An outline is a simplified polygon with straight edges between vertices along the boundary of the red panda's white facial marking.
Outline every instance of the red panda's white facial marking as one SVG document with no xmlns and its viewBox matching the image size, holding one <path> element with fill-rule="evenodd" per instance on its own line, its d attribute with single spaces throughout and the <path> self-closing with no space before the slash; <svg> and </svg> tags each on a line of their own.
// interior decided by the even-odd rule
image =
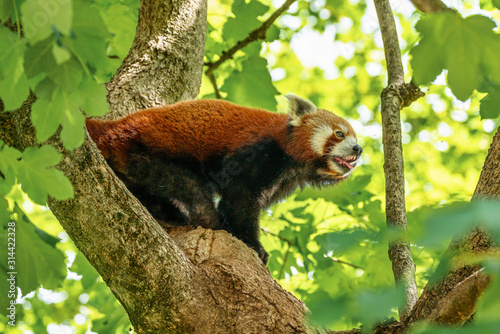
<svg viewBox="0 0 500 334">
<path fill-rule="evenodd" d="M 325 155 L 324 149 L 327 142 L 334 132 L 330 125 L 325 124 L 317 126 L 313 131 L 310 140 L 310 144 L 312 149 L 319 155 Z"/>
</svg>

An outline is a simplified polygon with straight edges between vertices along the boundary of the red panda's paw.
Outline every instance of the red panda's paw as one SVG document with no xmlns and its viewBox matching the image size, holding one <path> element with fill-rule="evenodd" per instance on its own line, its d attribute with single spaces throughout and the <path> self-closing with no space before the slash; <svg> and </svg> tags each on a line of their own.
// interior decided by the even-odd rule
<svg viewBox="0 0 500 334">
<path fill-rule="evenodd" d="M 258 242 L 258 244 L 256 247 L 257 249 L 254 248 L 264 264 L 265 265 L 267 265 L 269 259 L 269 255 L 264 248 L 260 242 Z"/>
</svg>

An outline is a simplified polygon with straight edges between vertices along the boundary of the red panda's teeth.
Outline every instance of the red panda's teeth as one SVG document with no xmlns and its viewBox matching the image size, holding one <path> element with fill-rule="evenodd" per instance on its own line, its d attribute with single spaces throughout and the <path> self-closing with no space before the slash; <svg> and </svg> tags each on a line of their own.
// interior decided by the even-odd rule
<svg viewBox="0 0 500 334">
<path fill-rule="evenodd" d="M 345 156 L 347 157 L 343 157 L 342 159 L 347 162 L 352 162 L 356 160 L 357 159 L 356 156 Z"/>
</svg>

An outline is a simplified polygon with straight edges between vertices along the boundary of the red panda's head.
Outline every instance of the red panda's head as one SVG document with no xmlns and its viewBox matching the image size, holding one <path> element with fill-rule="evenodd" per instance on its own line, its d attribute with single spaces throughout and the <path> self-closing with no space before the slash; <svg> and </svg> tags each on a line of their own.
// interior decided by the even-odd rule
<svg viewBox="0 0 500 334">
<path fill-rule="evenodd" d="M 287 150 L 290 155 L 299 161 L 306 163 L 314 167 L 314 171 L 318 177 L 325 179 L 339 179 L 347 177 L 360 162 L 360 156 L 363 150 L 358 144 L 356 135 L 351 125 L 344 119 L 326 110 L 318 109 L 314 104 L 307 100 L 291 95 L 286 94 L 290 104 L 290 112 L 291 140 L 288 146 Z"/>
</svg>

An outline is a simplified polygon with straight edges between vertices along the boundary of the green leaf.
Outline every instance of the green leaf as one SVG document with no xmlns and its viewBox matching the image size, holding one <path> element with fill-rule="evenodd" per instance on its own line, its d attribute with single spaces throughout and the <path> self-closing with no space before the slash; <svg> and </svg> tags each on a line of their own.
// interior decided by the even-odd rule
<svg viewBox="0 0 500 334">
<path fill-rule="evenodd" d="M 483 297 L 479 300 L 476 315 L 475 313 L 475 318 L 481 322 L 486 321 L 493 321 L 498 320 L 498 310 L 500 306 L 500 301 L 498 295 L 500 292 L 500 277 L 497 269 L 493 272 L 497 275 L 492 276 L 492 281 L 483 295 Z M 498 259 L 495 259 L 493 264 L 498 267 Z"/>
<path fill-rule="evenodd" d="M 21 19 L 17 16 L 19 12 L 19 6 L 22 2 L 22 0 L 20 1 L 8 0 L 0 0 L 0 21 L 4 22 L 6 21 L 10 18 L 12 18 L 12 22 L 17 22 Z M 14 7 L 17 6 L 17 8 Z"/>
<path fill-rule="evenodd" d="M 9 267 L 14 264 L 8 262 L 9 252 L 12 256 L 11 250 L 12 251 L 11 247 L 12 239 L 12 235 L 8 233 L 12 233 L 13 222 L 9 224 L 10 218 L 10 210 L 1 215 L 8 215 L 8 219 L 0 219 L 0 246 L 0 258 L 5 260 L 0 261 L 0 278 L 4 284 L 0 284 L 0 315 L 6 316 L 9 312 L 6 308 L 10 306 L 10 301 L 16 298 L 17 292 L 12 290 L 11 285 L 11 281 L 7 281 L 13 278 L 11 275 L 6 273 L 10 272 L 15 272 L 16 268 L 14 267 Z M 12 276 L 15 280 L 15 275 Z"/>
<path fill-rule="evenodd" d="M 34 77 L 42 73 L 47 73 L 57 67 L 57 65 L 52 51 L 53 39 L 46 39 L 28 47 L 25 53 L 24 64 L 26 74 L 29 78 Z"/>
<path fill-rule="evenodd" d="M 64 43 L 70 46 L 70 47 L 80 60 L 89 66 L 92 70 L 101 69 L 107 69 L 110 65 L 109 59 L 106 53 L 107 49 L 107 43 L 112 37 L 101 16 L 100 12 L 89 3 L 85 1 L 78 0 L 74 2 L 75 12 L 73 17 L 72 32 L 71 38 L 63 38 Z"/>
<path fill-rule="evenodd" d="M 334 251 L 334 254 L 341 255 L 346 252 L 350 250 L 352 247 L 361 245 L 359 244 L 366 241 L 373 242 L 378 242 L 379 237 L 375 234 L 365 230 L 359 229 L 349 229 L 344 231 L 321 234 L 316 237 L 316 241 L 323 246 L 326 251 Z"/>
<path fill-rule="evenodd" d="M 74 58 L 58 66 L 54 66 L 49 72 L 48 76 L 63 90 L 67 92 L 73 91 L 77 88 L 81 81 L 83 76 L 83 72 L 81 66 Z"/>
<path fill-rule="evenodd" d="M 497 119 L 500 115 L 500 87 L 498 87 L 491 91 L 484 97 L 480 101 L 480 110 L 481 119 Z"/>
<path fill-rule="evenodd" d="M 410 53 L 412 57 L 411 64 L 413 71 L 413 80 L 421 85 L 430 84 L 444 69 L 445 65 L 440 57 L 431 57 L 431 55 L 434 55 L 435 50 L 435 46 L 431 43 L 425 43 L 421 41 L 421 42 L 412 49 Z M 429 61 L 430 58 L 433 61 Z"/>
<path fill-rule="evenodd" d="M 62 121 L 62 128 L 60 136 L 63 143 L 66 148 L 70 150 L 74 150 L 83 144 L 85 136 L 85 131 L 84 126 L 85 122 L 85 118 L 80 111 L 76 108 L 72 107 L 73 101 L 69 100 L 71 97 L 65 95 L 66 99 L 65 116 Z"/>
<path fill-rule="evenodd" d="M 11 69 L 12 71 L 9 76 L 5 77 L 4 79 L 0 80 L 0 97 L 4 104 L 5 110 L 14 110 L 19 108 L 27 98 L 29 93 L 29 84 L 24 71 L 22 64 L 22 59 L 19 59 L 17 65 Z"/>
<path fill-rule="evenodd" d="M 29 93 L 29 86 L 27 78 L 24 72 L 23 63 L 25 48 L 24 42 L 15 34 L 2 27 L 0 30 L 0 49 L 3 50 L 0 56 L 0 97 L 4 104 L 5 110 L 14 110 L 20 107 L 27 97 Z"/>
<path fill-rule="evenodd" d="M 27 148 L 22 154 L 23 168 L 19 170 L 18 179 L 21 184 L 22 188 L 34 202 L 43 205 L 47 203 L 47 194 L 58 200 L 64 200 L 73 197 L 73 188 L 67 177 L 61 171 L 52 167 L 60 161 L 62 155 L 56 151 L 54 147 L 46 145 L 39 148 L 33 147 Z"/>
<path fill-rule="evenodd" d="M 267 42 L 271 42 L 275 40 L 279 39 L 280 31 L 280 30 L 277 26 L 273 24 L 266 32 L 266 37 L 265 41 Z"/>
<path fill-rule="evenodd" d="M 32 122 L 36 129 L 36 136 L 39 143 L 43 142 L 52 136 L 57 130 L 62 122 L 62 119 L 64 115 L 63 111 L 63 107 L 61 99 L 54 98 L 50 97 L 49 99 L 42 97 L 37 100 L 32 106 L 31 118 Z"/>
<path fill-rule="evenodd" d="M 0 21 L 1 21 L 5 22 L 10 16 L 12 12 L 12 9 L 13 1 L 7 0 L 0 0 Z"/>
<path fill-rule="evenodd" d="M 124 6 L 120 4 L 116 4 L 108 7 L 103 13 L 103 17 L 108 30 L 113 36 L 110 43 L 108 53 L 110 55 L 115 55 L 123 60 L 128 53 L 132 44 L 137 24 L 137 16 L 133 9 L 128 6 Z"/>
<path fill-rule="evenodd" d="M 2 51 L 0 54 L 0 79 L 11 76 L 12 68 L 18 67 L 19 59 L 24 57 L 26 47 L 24 41 L 18 37 L 18 35 L 10 31 L 5 27 L 0 27 L 0 48 Z"/>
<path fill-rule="evenodd" d="M 457 13 L 441 12 L 428 14 L 417 23 L 416 28 L 422 37 L 419 43 L 411 52 L 412 57 L 411 64 L 414 71 L 414 79 L 417 84 L 428 84 L 444 69 L 448 69 L 448 83 L 455 96 L 461 100 L 467 100 L 485 77 L 492 77 L 498 80 L 500 73 L 500 65 L 497 59 L 500 52 L 500 36 L 493 31 L 495 24 L 491 19 L 478 15 L 471 16 L 464 19 Z"/>
<path fill-rule="evenodd" d="M 390 314 L 392 309 L 397 309 L 402 303 L 404 299 L 403 289 L 387 288 L 380 291 L 363 291 L 359 293 L 354 302 L 353 309 L 356 310 L 356 318 L 367 327 L 370 327 L 375 324 L 380 322 Z"/>
<path fill-rule="evenodd" d="M 26 294 L 36 289 L 41 285 L 47 289 L 55 289 L 60 287 L 66 276 L 65 256 L 59 249 L 43 241 L 37 233 L 34 226 L 24 214 L 20 208 L 16 206 L 15 212 L 17 213 L 18 217 L 16 224 L 16 260 L 17 282 L 23 293 Z"/>
<path fill-rule="evenodd" d="M 324 189 L 307 188 L 297 193 L 297 199 L 302 200 L 309 198 L 314 198 L 321 197 L 340 206 L 346 206 L 368 200 L 374 196 L 374 195 L 366 191 L 365 189 L 371 181 L 372 176 L 369 174 L 364 174 L 351 177 L 346 181 L 340 183 L 332 188 Z"/>
<path fill-rule="evenodd" d="M 92 286 L 96 284 L 99 277 L 99 275 L 95 269 L 88 261 L 85 257 L 81 252 L 77 252 L 75 259 L 71 267 L 71 270 L 77 273 L 82 276 L 81 282 L 84 289 L 87 290 L 91 288 Z"/>
<path fill-rule="evenodd" d="M 74 3 L 75 13 L 73 17 L 72 30 L 76 37 L 79 35 L 83 35 L 96 38 L 105 39 L 113 37 L 108 30 L 100 13 L 97 7 L 91 5 L 88 1 L 82 0 L 76 0 Z M 118 15 L 119 17 L 120 13 L 112 13 Z M 123 7 L 122 5 L 117 7 Z"/>
<path fill-rule="evenodd" d="M 60 46 L 56 43 L 53 44 L 52 52 L 57 64 L 60 65 L 66 62 L 71 59 L 71 54 L 68 49 L 65 48 Z"/>
<path fill-rule="evenodd" d="M 321 291 L 321 292 L 316 293 L 322 297 L 319 296 L 308 302 L 307 305 L 311 312 L 310 319 L 311 323 L 317 326 L 328 326 L 333 322 L 331 321 L 339 319 L 343 316 L 345 316 L 347 305 L 348 307 L 349 300 L 344 297 L 340 297 L 335 299 L 329 298 L 326 292 Z"/>
<path fill-rule="evenodd" d="M 90 116 L 101 116 L 106 114 L 109 110 L 107 99 L 107 92 L 105 86 L 102 84 L 97 83 L 94 79 L 86 76 L 83 80 L 80 86 L 80 91 L 85 100 L 81 106 L 81 107 L 86 114 Z"/>
<path fill-rule="evenodd" d="M 61 124 L 62 128 L 60 136 L 66 149 L 72 150 L 83 144 L 85 132 L 84 131 L 85 118 L 79 110 L 79 106 L 83 104 L 83 98 L 79 91 L 69 93 L 60 89 L 52 84 L 52 91 L 46 87 L 51 85 L 50 81 L 45 80 L 41 83 L 40 88 L 37 85 L 37 92 L 39 89 L 42 93 L 41 98 L 32 106 L 32 121 L 37 131 L 37 138 L 39 142 L 42 142 L 54 134 Z"/>
<path fill-rule="evenodd" d="M 3 175 L 6 184 L 4 186 L 7 188 L 14 186 L 16 179 L 16 175 L 18 171 L 20 164 L 19 160 L 21 157 L 21 152 L 18 150 L 9 146 L 5 145 L 1 141 L 0 152 L 0 171 Z M 8 191 L 8 189 L 1 189 L 6 194 Z"/>
<path fill-rule="evenodd" d="M 500 212 L 500 201 L 494 201 L 480 200 L 467 203 L 456 203 L 437 211 L 427 220 L 426 225 L 425 233 L 422 237 L 421 244 L 429 246 L 443 244 L 452 238 L 463 234 L 470 229 L 480 225 L 486 227 L 497 241 L 500 241 L 500 215 L 497 214 Z"/>
<path fill-rule="evenodd" d="M 233 2 L 232 7 L 232 11 L 235 16 L 228 19 L 224 25 L 222 35 L 224 40 L 231 45 L 247 37 L 249 33 L 260 26 L 263 23 L 256 18 L 268 12 L 269 7 L 256 0 L 251 0 L 248 4 L 243 0 L 238 0 Z"/>
<path fill-rule="evenodd" d="M 36 43 L 45 39 L 53 34 L 55 29 L 64 35 L 69 35 L 73 11 L 72 0 L 59 1 L 55 0 L 28 0 L 21 6 L 21 10 L 23 26 L 23 30 L 27 39 L 32 43 Z"/>
<path fill-rule="evenodd" d="M 227 92 L 227 100 L 239 104 L 248 106 L 259 107 L 269 110 L 276 110 L 277 103 L 275 96 L 280 94 L 273 85 L 267 66 L 267 61 L 259 56 L 250 56 L 243 62 L 241 71 L 236 70 L 231 73 L 229 77 L 225 80 L 224 84 L 221 88 L 222 91 Z"/>
<path fill-rule="evenodd" d="M 93 321 L 92 331 L 95 332 L 100 333 L 119 334 L 127 332 L 131 326 L 129 318 L 123 307 L 121 305 L 113 296 L 108 287 L 102 283 L 99 283 L 95 288 L 100 290 L 103 301 L 98 304 L 94 301 L 89 304 L 97 309 L 102 313 L 107 315 L 97 320 Z"/>
<path fill-rule="evenodd" d="M 3 226 L 7 224 L 10 218 L 10 214 L 11 214 L 8 208 L 8 203 L 4 196 L 4 195 L 1 190 L 0 193 L 0 226 Z M 2 245 L 5 245 L 7 243 L 2 243 Z"/>
</svg>

